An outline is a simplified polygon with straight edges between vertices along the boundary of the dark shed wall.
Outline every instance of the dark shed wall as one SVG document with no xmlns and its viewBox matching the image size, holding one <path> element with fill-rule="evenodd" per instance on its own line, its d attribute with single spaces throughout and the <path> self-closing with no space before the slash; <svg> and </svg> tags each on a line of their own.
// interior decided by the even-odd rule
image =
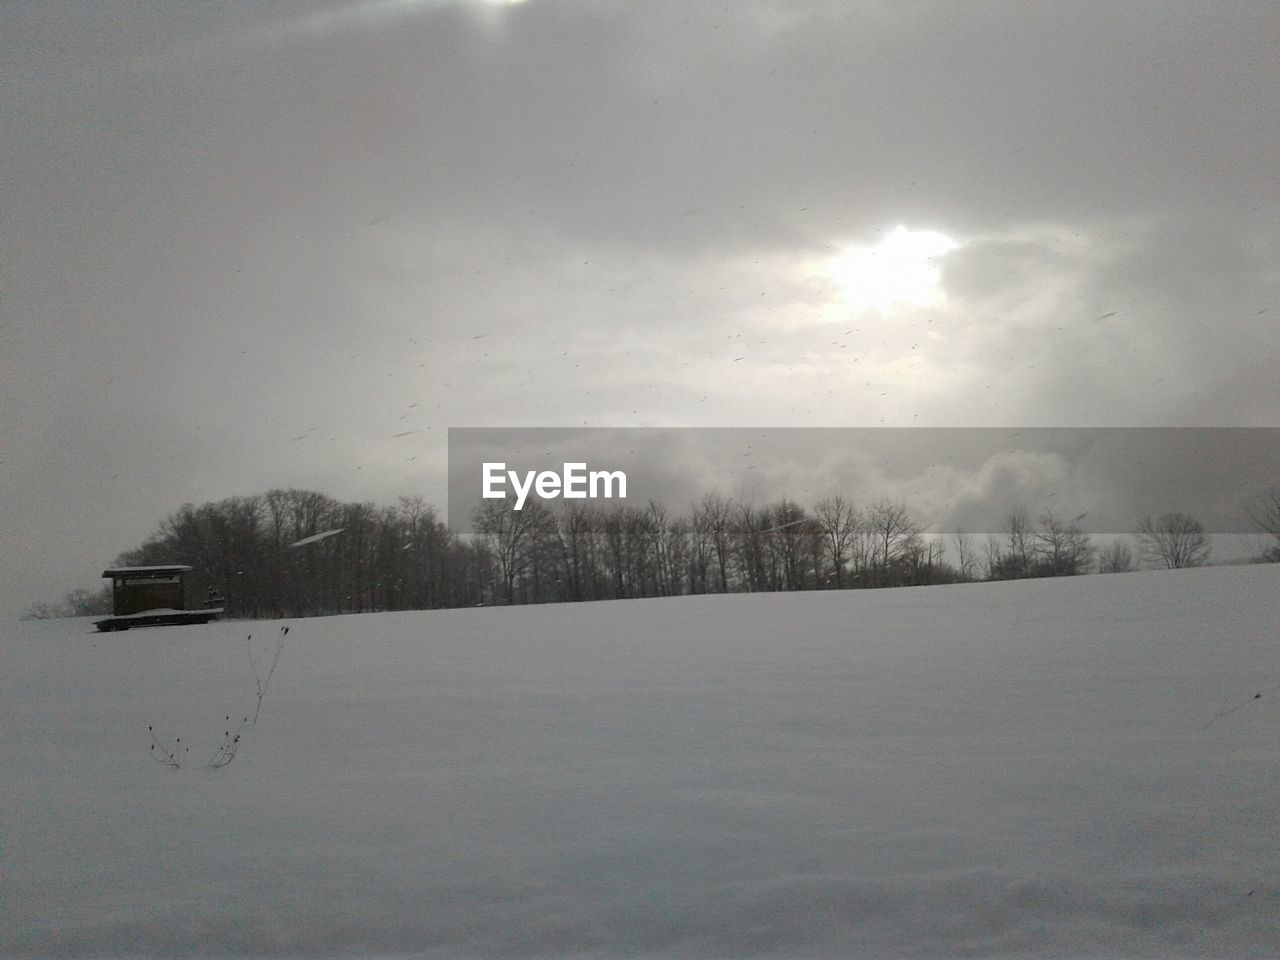
<svg viewBox="0 0 1280 960">
<path fill-rule="evenodd" d="M 117 578 L 113 579 L 113 607 L 115 615 L 121 616 L 148 610 L 166 608 L 180 610 L 185 608 L 183 583 L 179 577 L 168 579 L 151 578 L 145 579 Z"/>
</svg>

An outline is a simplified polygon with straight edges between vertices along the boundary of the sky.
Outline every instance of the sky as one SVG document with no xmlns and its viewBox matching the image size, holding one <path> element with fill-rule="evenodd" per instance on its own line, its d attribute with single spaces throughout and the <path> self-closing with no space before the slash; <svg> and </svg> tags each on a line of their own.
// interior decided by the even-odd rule
<svg viewBox="0 0 1280 960">
<path fill-rule="evenodd" d="M 1280 14 L 1270 2 L 1013 3 L 623 0 L 361 0 L 270 4 L 9 4 L 0 9 L 0 231 L 0 613 L 86 585 L 181 505 L 294 485 L 349 500 L 444 499 L 449 426 L 736 427 L 1270 427 L 1280 425 L 1280 121 Z"/>
</svg>

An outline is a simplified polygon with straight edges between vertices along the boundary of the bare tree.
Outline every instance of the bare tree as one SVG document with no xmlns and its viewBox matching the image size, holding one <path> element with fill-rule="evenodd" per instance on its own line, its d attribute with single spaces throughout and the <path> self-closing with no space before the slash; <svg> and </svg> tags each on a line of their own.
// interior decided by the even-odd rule
<svg viewBox="0 0 1280 960">
<path fill-rule="evenodd" d="M 944 564 L 945 544 L 941 539 L 934 537 L 925 537 L 917 531 L 909 537 L 903 547 L 899 582 L 916 585 L 945 582 L 952 578 L 951 569 Z"/>
<path fill-rule="evenodd" d="M 690 591 L 695 594 L 709 593 L 714 550 L 713 533 L 711 521 L 698 505 L 691 508 L 691 520 L 689 526 L 689 571 Z"/>
<path fill-rule="evenodd" d="M 851 541 L 862 521 L 856 509 L 840 495 L 819 500 L 815 508 L 815 516 L 822 533 L 824 551 L 832 566 L 836 588 L 845 587 L 846 567 L 849 561 Z"/>
<path fill-rule="evenodd" d="M 961 580 L 968 581 L 973 579 L 977 569 L 978 558 L 970 534 L 961 528 L 957 528 L 953 535 L 956 546 L 958 570 Z"/>
<path fill-rule="evenodd" d="M 1086 573 L 1091 565 L 1094 550 L 1089 535 L 1078 525 L 1084 515 L 1078 516 L 1071 520 L 1058 517 L 1047 508 L 1039 519 L 1039 526 L 1035 533 L 1038 555 L 1036 563 L 1037 572 L 1050 576 L 1072 576 Z"/>
<path fill-rule="evenodd" d="M 732 548 L 733 504 L 715 491 L 703 497 L 695 512 L 694 524 L 709 545 L 714 558 L 716 571 L 718 575 L 718 590 L 723 593 L 728 591 L 728 569 Z"/>
<path fill-rule="evenodd" d="M 765 531 L 772 526 L 771 515 L 767 507 L 756 508 L 751 502 L 738 505 L 734 515 L 737 555 L 742 575 L 742 583 L 749 592 L 753 592 L 772 589 L 770 574 L 767 564 Z"/>
<path fill-rule="evenodd" d="M 1262 557 L 1269 562 L 1280 562 L 1280 488 L 1272 488 L 1258 498 L 1249 511 L 1250 517 L 1260 530 L 1274 538 L 1274 543 L 1263 550 Z"/>
<path fill-rule="evenodd" d="M 685 538 L 685 532 L 682 522 L 670 519 L 666 506 L 650 498 L 645 513 L 647 536 L 645 546 L 652 557 L 652 574 L 656 595 L 668 596 L 681 594 L 681 580 L 683 569 Z"/>
<path fill-rule="evenodd" d="M 800 506 L 793 501 L 784 498 L 768 507 L 769 527 L 763 531 L 764 547 L 771 573 L 769 588 L 777 590 L 799 590 L 813 580 L 813 571 L 808 568 L 805 544 L 809 533 L 813 526 L 813 521 Z"/>
<path fill-rule="evenodd" d="M 594 597 L 594 586 L 593 581 L 595 536 L 597 524 L 596 511 L 593 506 L 569 503 L 557 518 L 557 529 L 562 577 L 566 582 L 560 596 L 572 600 L 580 600 Z"/>
<path fill-rule="evenodd" d="M 831 577 L 827 569 L 825 540 L 821 526 L 815 518 L 809 518 L 803 525 L 802 562 L 812 580 L 813 589 L 820 589 L 831 584 Z"/>
<path fill-rule="evenodd" d="M 989 580 L 1003 579 L 1005 560 L 998 538 L 989 534 L 984 547 L 983 565 L 985 578 Z"/>
<path fill-rule="evenodd" d="M 986 548 L 985 564 L 987 578 L 994 580 L 1019 579 L 1034 576 L 1036 572 L 1037 548 L 1036 532 L 1026 510 L 1018 505 L 1009 514 L 1004 550 L 994 537 L 989 538 Z"/>
<path fill-rule="evenodd" d="M 435 508 L 426 503 L 420 495 L 399 497 L 399 518 L 403 527 L 406 568 L 407 588 L 403 595 L 407 604 L 413 608 L 420 609 L 436 603 L 435 593 L 439 578 L 435 575 L 443 561 L 441 543 L 447 532 L 437 515 Z"/>
<path fill-rule="evenodd" d="M 1201 523 L 1188 515 L 1177 513 L 1166 513 L 1154 520 L 1146 516 L 1140 521 L 1136 534 L 1145 558 L 1152 563 L 1162 563 L 1168 570 L 1202 565 L 1208 558 L 1210 551 L 1210 541 Z"/>
<path fill-rule="evenodd" d="M 76 589 L 66 593 L 60 603 L 41 602 L 30 605 L 20 618 L 25 620 L 88 616 L 112 613 L 112 592 L 110 584 L 96 591 Z"/>
<path fill-rule="evenodd" d="M 1101 553 L 1099 561 L 1099 569 L 1101 573 L 1119 573 L 1134 570 L 1134 553 L 1127 540 L 1117 539 Z"/>
<path fill-rule="evenodd" d="M 1008 523 L 1008 536 L 1009 550 L 1006 560 L 1008 578 L 1022 578 L 1030 575 L 1034 548 L 1034 535 L 1031 521 L 1025 508 L 1018 506 L 1011 511 Z"/>
<path fill-rule="evenodd" d="M 484 535 L 497 560 L 503 582 L 505 603 L 515 603 L 515 583 L 532 561 L 534 548 L 537 544 L 541 528 L 554 522 L 546 508 L 539 502 L 528 503 L 522 510 L 515 510 L 506 501 L 489 500 L 476 510 L 474 520 L 477 531 Z"/>
<path fill-rule="evenodd" d="M 905 504 L 882 500 L 872 506 L 867 518 L 868 526 L 873 535 L 875 550 L 873 562 L 877 570 L 879 583 L 887 583 L 893 580 L 893 568 L 915 544 L 919 535 L 917 527 L 908 515 Z"/>
<path fill-rule="evenodd" d="M 854 528 L 849 545 L 850 567 L 851 573 L 849 578 L 852 584 L 863 588 L 875 585 L 874 568 L 876 553 L 876 533 L 872 529 L 866 513 L 859 513 L 859 521 Z"/>
</svg>

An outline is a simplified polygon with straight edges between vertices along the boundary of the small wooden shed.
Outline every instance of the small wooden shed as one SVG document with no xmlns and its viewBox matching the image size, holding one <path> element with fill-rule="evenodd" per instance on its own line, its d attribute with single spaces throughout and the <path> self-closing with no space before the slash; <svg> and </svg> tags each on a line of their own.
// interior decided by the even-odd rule
<svg viewBox="0 0 1280 960">
<path fill-rule="evenodd" d="M 110 568 L 104 571 L 102 577 L 112 579 L 113 614 L 121 616 L 157 609 L 180 610 L 185 609 L 185 595 L 184 576 L 193 569 L 186 565 L 151 566 Z"/>
<path fill-rule="evenodd" d="M 113 617 L 95 622 L 99 630 L 118 630 L 138 626 L 172 625 L 194 623 L 207 623 L 222 613 L 221 607 L 207 607 L 197 610 L 187 610 L 184 577 L 193 568 L 187 565 L 144 566 L 108 568 L 101 576 L 112 579 Z"/>
</svg>

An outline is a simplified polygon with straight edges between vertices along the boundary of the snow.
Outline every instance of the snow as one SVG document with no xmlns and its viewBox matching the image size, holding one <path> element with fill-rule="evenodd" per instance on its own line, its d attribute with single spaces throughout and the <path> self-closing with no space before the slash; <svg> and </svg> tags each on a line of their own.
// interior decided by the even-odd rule
<svg viewBox="0 0 1280 960">
<path fill-rule="evenodd" d="M 257 724 L 245 726 L 233 763 L 207 767 L 258 700 L 248 652 L 265 663 L 281 635 L 281 624 L 232 622 L 98 634 L 87 619 L 8 626 L 0 649 L 3 849 L 0 865 L 0 956 L 823 957 L 1273 957 L 1280 925 L 1278 794 L 1280 567 L 1273 565 L 870 592 L 735 596 L 293 620 Z M 162 743 L 182 742 L 183 768 L 152 762 L 148 724 Z"/>
<path fill-rule="evenodd" d="M 321 532 L 315 534 L 301 539 L 289 544 L 290 549 L 318 542 L 341 533 L 346 528 L 337 528 Z"/>
<path fill-rule="evenodd" d="M 130 614 L 114 615 L 108 616 L 102 619 L 116 621 L 125 621 L 137 619 L 146 619 L 158 616 L 186 614 L 215 615 L 221 614 L 225 609 L 221 607 L 182 609 L 166 607 L 148 609 Z"/>
<path fill-rule="evenodd" d="M 112 567 L 104 571 L 102 577 L 108 577 L 140 573 L 157 573 L 188 572 L 194 569 L 189 565 L 151 565 L 147 566 Z"/>
</svg>

